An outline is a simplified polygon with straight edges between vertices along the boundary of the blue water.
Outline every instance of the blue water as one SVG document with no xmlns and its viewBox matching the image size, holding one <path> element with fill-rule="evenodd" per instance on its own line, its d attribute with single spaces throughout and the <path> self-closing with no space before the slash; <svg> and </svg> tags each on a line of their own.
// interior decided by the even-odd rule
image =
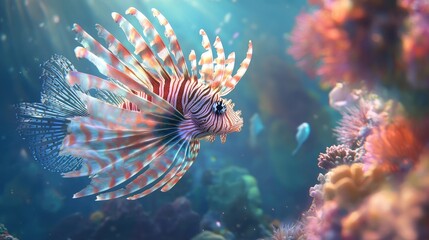
<svg viewBox="0 0 429 240">
<path fill-rule="evenodd" d="M 0 122 L 0 222 L 6 225 L 10 233 L 21 239 L 64 239 L 73 235 L 77 239 L 121 239 L 154 239 L 149 235 L 151 223 L 131 224 L 142 217 L 123 207 L 120 211 L 105 202 L 95 202 L 92 196 L 80 199 L 72 199 L 72 195 L 84 187 L 88 182 L 86 178 L 67 179 L 43 169 L 34 159 L 17 133 L 13 104 L 20 102 L 38 102 L 40 97 L 41 82 L 38 78 L 41 72 L 39 65 L 55 54 L 65 55 L 80 71 L 96 73 L 89 62 L 75 59 L 73 49 L 78 45 L 70 28 L 76 21 L 90 33 L 97 35 L 93 25 L 98 22 L 115 34 L 120 34 L 120 30 L 109 16 L 112 11 L 123 13 L 132 5 L 154 20 L 149 9 L 156 8 L 166 16 L 175 30 L 185 55 L 194 49 L 199 57 L 203 50 L 198 30 L 204 28 L 212 41 L 216 31 L 223 41 L 226 54 L 235 50 L 237 65 L 244 58 L 248 40 L 252 40 L 254 52 L 249 70 L 233 92 L 228 96 L 242 112 L 245 124 L 241 132 L 228 135 L 227 144 L 203 142 L 196 162 L 177 186 L 167 193 L 158 192 L 132 203 L 147 215 L 148 221 L 156 219 L 154 227 L 161 225 L 160 216 L 171 216 L 165 205 L 182 196 L 188 197 L 194 214 L 200 217 L 199 221 L 186 220 L 196 229 L 190 234 L 201 230 L 201 220 L 211 207 L 210 199 L 217 194 L 210 186 L 218 182 L 218 173 L 233 166 L 244 169 L 256 179 L 260 194 L 260 205 L 264 215 L 256 221 L 245 221 L 247 217 L 223 219 L 220 225 L 236 225 L 238 229 L 228 229 L 235 234 L 235 239 L 252 239 L 267 237 L 267 233 L 259 228 L 270 230 L 271 221 L 292 222 L 309 206 L 308 188 L 314 184 L 318 173 L 316 161 L 318 154 L 334 142 L 331 130 L 338 116 L 328 108 L 327 93 L 319 88 L 317 81 L 313 81 L 297 68 L 286 50 L 289 46 L 288 37 L 298 13 L 305 8 L 305 1 L 297 0 L 286 1 L 282 0 L 261 1 L 253 0 L 163 0 L 127 1 L 77 0 L 71 1 L 43 0 L 0 0 Z M 295 135 L 297 126 L 303 122 L 309 122 L 313 132 L 295 156 L 290 155 L 296 146 Z M 255 112 L 260 115 L 265 128 L 257 137 L 255 146 L 249 145 L 250 119 Z M 161 228 L 163 239 L 187 239 L 190 235 Z M 106 225 L 106 216 L 114 217 L 114 212 L 120 212 L 131 219 L 118 218 Z M 90 215 L 97 211 L 105 214 L 100 220 L 90 219 Z M 245 227 L 253 230 L 254 234 L 237 234 Z M 76 233 L 71 233 L 66 221 L 71 222 Z M 217 210 L 220 215 L 227 213 L 232 209 Z M 93 234 L 97 231 L 107 231 L 104 236 Z M 76 224 L 88 221 L 91 225 Z M 246 207 L 238 205 L 233 208 Z"/>
</svg>

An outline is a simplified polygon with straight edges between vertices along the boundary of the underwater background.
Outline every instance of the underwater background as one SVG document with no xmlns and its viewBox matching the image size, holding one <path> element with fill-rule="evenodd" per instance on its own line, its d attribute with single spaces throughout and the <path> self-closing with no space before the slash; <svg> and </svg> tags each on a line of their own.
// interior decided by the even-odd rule
<svg viewBox="0 0 429 240">
<path fill-rule="evenodd" d="M 379 1 L 341 0 L 334 1 L 270 0 L 152 0 L 128 1 L 76 0 L 72 1 L 42 0 L 0 0 L 0 164 L 0 239 L 67 239 L 298 239 L 429 239 L 429 155 L 428 151 L 429 129 L 429 93 L 429 2 L 413 0 Z M 173 189 L 165 193 L 157 192 L 136 201 L 121 199 L 97 202 L 93 196 L 73 199 L 73 194 L 89 183 L 87 178 L 62 178 L 60 174 L 49 172 L 36 162 L 18 133 L 14 105 L 20 102 L 39 102 L 42 83 L 40 65 L 56 53 L 65 56 L 81 71 L 94 73 L 98 70 L 87 61 L 76 59 L 73 49 L 79 45 L 71 28 L 76 22 L 96 37 L 95 23 L 99 23 L 114 34 L 120 35 L 120 30 L 110 16 L 112 11 L 123 13 L 132 5 L 154 21 L 150 8 L 157 8 L 171 23 L 186 56 L 193 49 L 200 55 L 203 51 L 199 29 L 204 28 L 212 42 L 217 34 L 222 38 L 226 52 L 236 51 L 237 62 L 245 58 L 248 40 L 252 40 L 254 52 L 249 69 L 230 96 L 242 113 L 244 124 L 241 132 L 230 134 L 226 143 L 202 141 L 200 154 L 191 169 Z M 312 130 L 295 154 L 298 127 L 307 122 Z"/>
</svg>

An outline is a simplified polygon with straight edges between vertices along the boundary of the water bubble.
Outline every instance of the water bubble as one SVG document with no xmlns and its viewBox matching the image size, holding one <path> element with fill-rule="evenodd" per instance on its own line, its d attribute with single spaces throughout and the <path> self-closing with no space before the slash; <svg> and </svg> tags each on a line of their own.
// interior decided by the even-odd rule
<svg viewBox="0 0 429 240">
<path fill-rule="evenodd" d="M 232 14 L 231 13 L 227 13 L 224 17 L 224 23 L 228 23 L 230 20 L 232 16 Z"/>
<path fill-rule="evenodd" d="M 52 19 L 53 22 L 57 24 L 60 22 L 60 18 L 59 15 L 54 15 Z"/>
<path fill-rule="evenodd" d="M 26 159 L 28 159 L 28 154 L 26 150 L 27 149 L 21 148 L 20 152 L 19 153 L 21 157 L 21 158 Z"/>
<path fill-rule="evenodd" d="M 216 28 L 215 33 L 215 34 L 219 34 L 221 32 L 221 28 L 220 27 Z"/>
<path fill-rule="evenodd" d="M 233 35 L 233 39 L 234 39 L 238 38 L 240 34 L 238 33 L 240 32 L 235 32 Z"/>
</svg>

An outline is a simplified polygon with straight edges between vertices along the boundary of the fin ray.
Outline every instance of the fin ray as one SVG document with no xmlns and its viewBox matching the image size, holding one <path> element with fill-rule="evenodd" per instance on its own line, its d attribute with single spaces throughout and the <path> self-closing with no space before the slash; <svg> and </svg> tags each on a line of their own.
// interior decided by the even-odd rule
<svg viewBox="0 0 429 240">
<path fill-rule="evenodd" d="M 65 58 L 59 55 L 55 55 L 41 66 L 44 68 L 41 76 L 43 82 L 42 86 L 41 103 L 22 103 L 16 106 L 18 123 L 19 121 L 18 131 L 23 139 L 28 142 L 29 149 L 36 160 L 40 162 L 44 167 L 51 171 L 60 172 L 65 172 L 74 170 L 80 168 L 82 161 L 81 157 L 69 156 L 62 156 L 59 154 L 63 138 L 67 135 L 68 118 L 74 116 L 87 116 L 88 114 L 85 103 L 79 99 L 78 94 L 81 90 L 78 86 L 74 87 L 70 87 L 65 80 L 65 75 L 70 71 L 76 70 L 72 64 Z"/>
</svg>

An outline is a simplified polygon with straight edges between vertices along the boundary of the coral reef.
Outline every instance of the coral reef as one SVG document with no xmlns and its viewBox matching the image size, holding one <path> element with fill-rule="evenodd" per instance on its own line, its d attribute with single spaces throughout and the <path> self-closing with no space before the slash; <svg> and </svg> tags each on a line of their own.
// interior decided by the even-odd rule
<svg viewBox="0 0 429 240">
<path fill-rule="evenodd" d="M 378 188 L 384 179 L 384 176 L 378 168 L 374 168 L 366 172 L 363 171 L 363 164 L 359 163 L 355 163 L 350 166 L 344 165 L 333 168 L 326 183 L 324 184 L 323 193 L 325 201 L 333 201 L 337 203 L 339 207 L 346 208 L 352 207 L 356 204 L 360 203 L 361 200 Z"/>
<path fill-rule="evenodd" d="M 379 81 L 383 83 L 400 87 L 408 86 L 415 87 L 429 87 L 428 72 L 425 67 L 429 45 L 427 27 L 429 23 L 427 7 L 428 4 L 421 1 L 372 1 L 350 0 L 341 0 L 337 1 L 308 1 L 317 8 L 315 11 L 303 13 L 297 17 L 296 24 L 290 39 L 292 43 L 289 53 L 298 61 L 298 65 L 308 71 L 321 76 L 323 82 L 333 86 L 338 82 L 356 83 L 363 80 L 369 85 L 373 85 Z"/>
<path fill-rule="evenodd" d="M 262 224 L 263 211 L 260 207 L 261 201 L 259 190 L 257 184 L 256 179 L 247 172 L 247 170 L 236 167 L 229 167 L 218 172 L 216 178 L 218 181 L 209 187 L 208 192 L 208 200 L 211 211 L 222 213 L 222 217 L 220 221 L 224 223 L 227 229 L 231 231 L 240 239 L 249 239 L 261 237 L 261 234 L 257 228 L 255 232 L 255 226 L 258 226 Z"/>
<path fill-rule="evenodd" d="M 351 141 L 351 145 L 335 145 L 327 148 L 326 152 L 319 155 L 318 166 L 329 171 L 325 174 L 319 174 L 319 183 L 310 188 L 309 193 L 313 200 L 309 210 L 303 214 L 301 221 L 303 225 L 305 239 L 425 239 L 429 237 L 428 223 L 429 219 L 427 212 L 429 208 L 429 148 L 429 123 L 428 118 L 421 118 L 413 119 L 397 106 L 387 110 L 385 106 L 374 112 L 376 119 L 383 119 L 373 126 L 363 135 L 354 135 L 360 141 Z M 349 109 L 348 112 L 349 121 L 340 122 L 340 127 L 352 129 L 357 126 L 347 126 L 354 124 Z M 356 116 L 361 116 L 360 123 L 364 123 L 363 119 L 368 119 L 357 106 L 352 113 Z M 378 109 L 370 105 L 367 109 Z"/>
<path fill-rule="evenodd" d="M 415 169 L 408 174 L 401 186 L 397 189 L 392 186 L 384 187 L 379 191 L 369 196 L 358 208 L 342 219 L 342 236 L 347 239 L 427 239 L 429 236 L 428 224 L 429 218 L 427 214 L 429 194 L 429 155 L 426 153 L 421 156 L 421 160 Z"/>
<path fill-rule="evenodd" d="M 336 167 L 340 165 L 350 165 L 353 163 L 360 161 L 359 156 L 356 150 L 353 150 L 349 148 L 344 145 L 334 145 L 326 148 L 326 153 L 320 153 L 319 157 L 318 158 L 318 166 L 323 169 L 329 170 Z"/>
<path fill-rule="evenodd" d="M 200 232 L 200 216 L 192 210 L 190 202 L 185 197 L 180 197 L 174 201 L 166 204 L 154 213 L 147 213 L 139 202 L 120 199 L 106 202 L 101 209 L 94 212 L 87 217 L 80 213 L 73 214 L 61 220 L 54 229 L 50 232 L 50 238 L 55 239 L 90 239 L 104 239 L 108 240 L 113 239 L 157 239 L 162 240 L 185 239 L 190 239 L 195 236 Z"/>
<path fill-rule="evenodd" d="M 159 209 L 156 213 L 154 217 L 154 222 L 159 228 L 163 235 L 158 238 L 159 240 L 170 239 L 178 239 L 178 235 L 181 239 L 189 239 L 196 235 L 200 232 L 200 227 L 199 225 L 201 218 L 197 213 L 192 210 L 190 201 L 184 197 L 179 197 L 171 203 L 169 203 Z"/>
<path fill-rule="evenodd" d="M 415 128 L 415 124 L 401 117 L 395 119 L 390 123 L 376 127 L 365 143 L 365 150 L 364 163 L 370 166 L 375 165 L 380 167 L 385 171 L 392 171 L 392 172 L 408 170 L 413 166 L 418 159 L 424 146 L 424 141 L 417 136 L 417 131 L 422 131 Z"/>
<path fill-rule="evenodd" d="M 193 240 L 226 240 L 223 236 L 209 231 L 205 231 L 190 239 Z"/>
</svg>

